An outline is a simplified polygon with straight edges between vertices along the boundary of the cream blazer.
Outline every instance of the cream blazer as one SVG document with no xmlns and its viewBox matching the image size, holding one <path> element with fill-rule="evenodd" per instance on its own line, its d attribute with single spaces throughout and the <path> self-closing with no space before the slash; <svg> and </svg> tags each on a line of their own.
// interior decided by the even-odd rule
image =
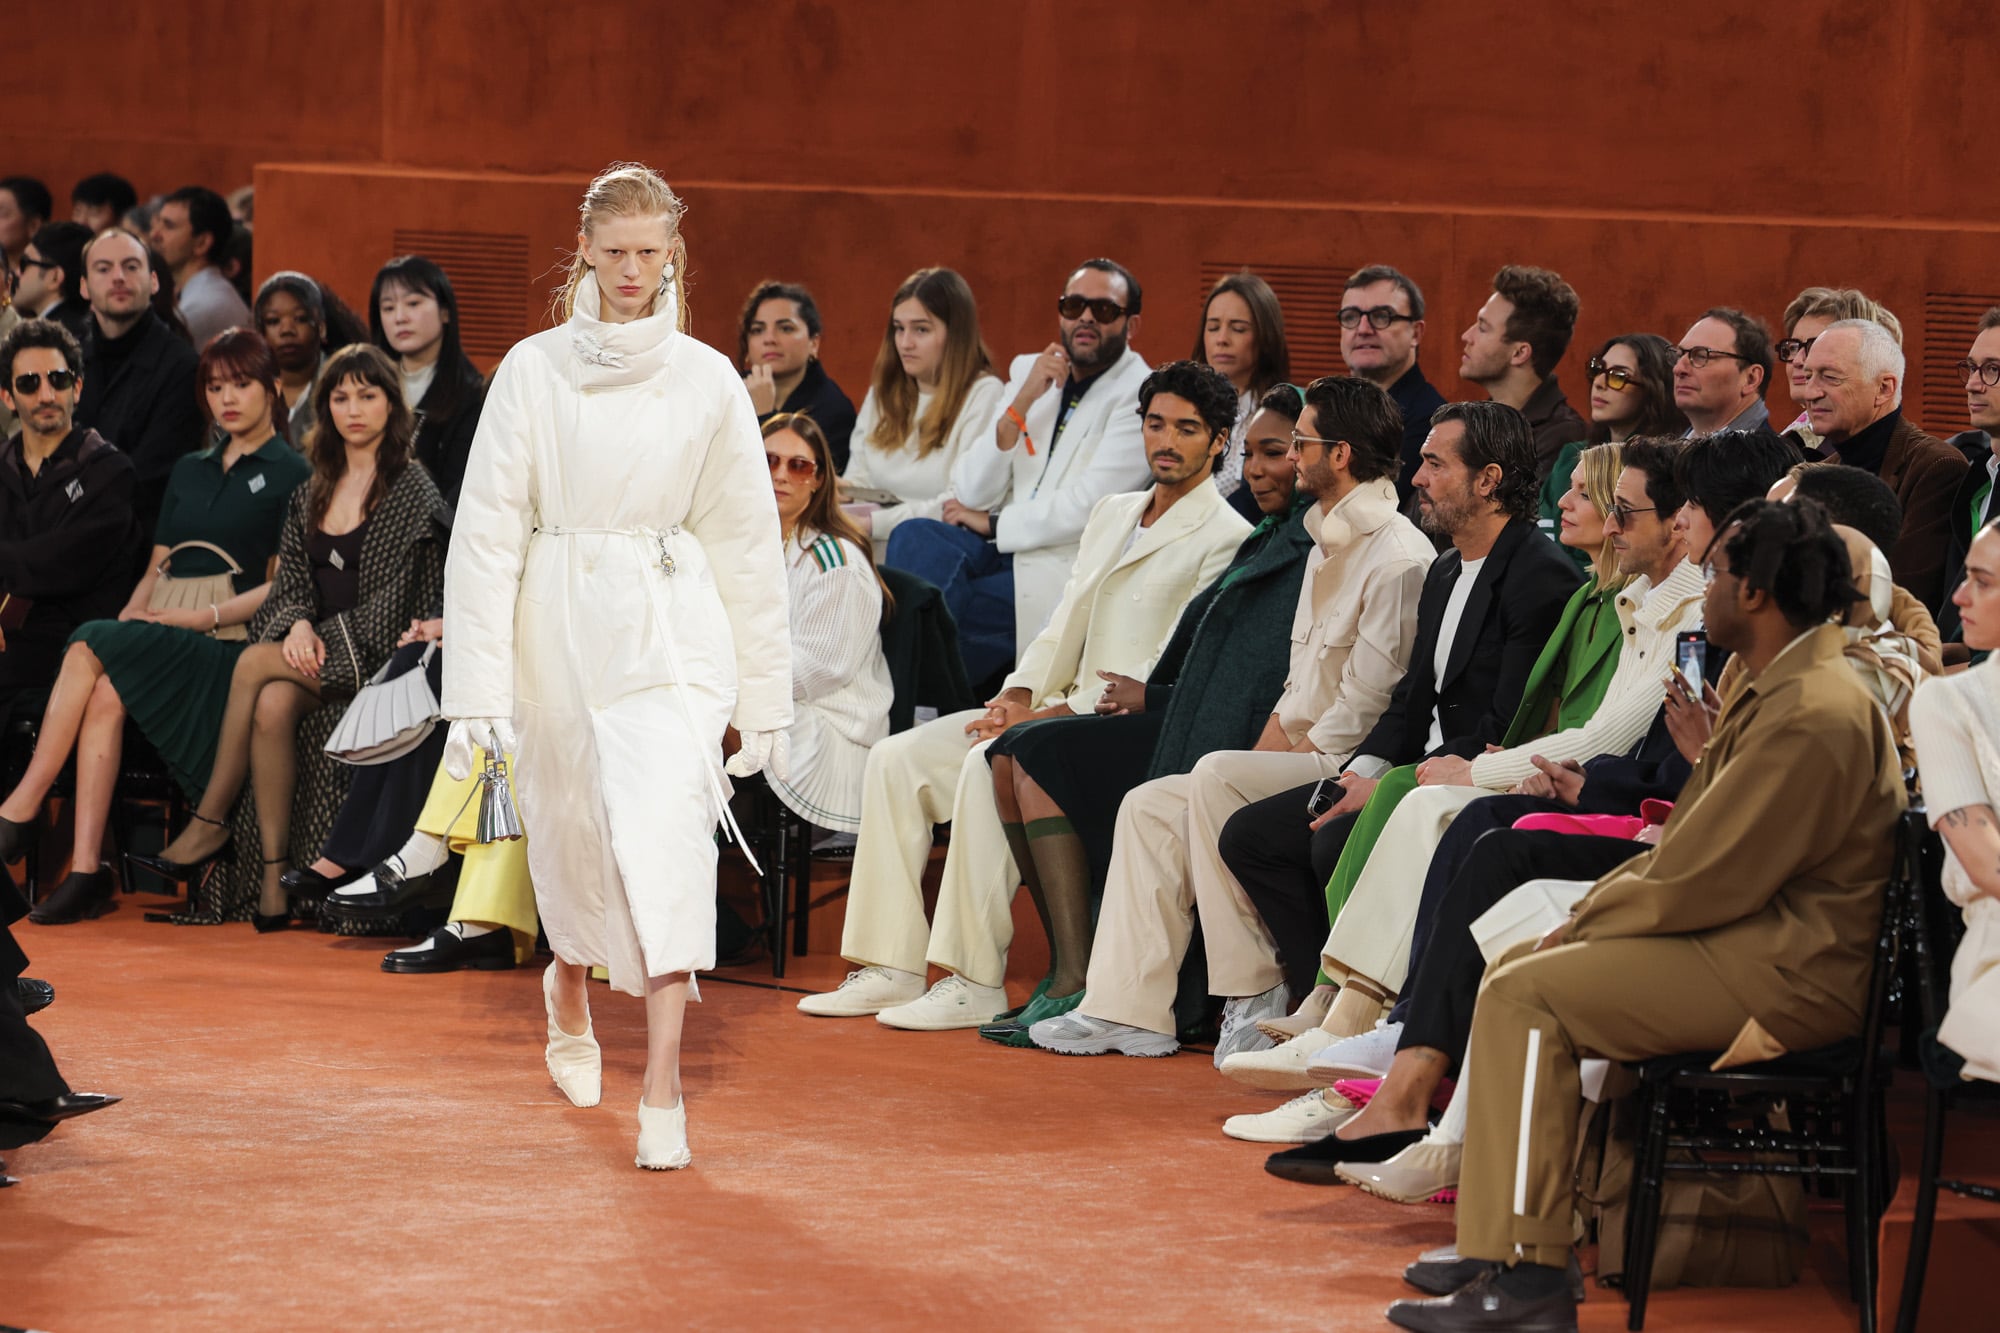
<svg viewBox="0 0 2000 1333">
<path fill-rule="evenodd" d="M 970 441 L 953 466 L 951 489 L 961 503 L 976 510 L 1001 510 L 996 543 L 1000 551 L 1014 555 L 1016 646 L 1029 643 L 1048 621 L 1077 562 L 1081 537 L 1097 502 L 1109 494 L 1145 489 L 1150 477 L 1138 415 L 1138 389 L 1150 370 L 1142 358 L 1130 349 L 1087 390 L 1057 442 L 1055 428 L 1063 397 L 1061 384 L 1050 386 L 1026 411 L 1027 432 L 1036 446 L 1032 455 L 1022 442 L 1003 452 L 996 446 L 995 429 L 1006 405 L 1014 402 L 1036 358 L 1028 354 L 1015 358 L 986 428 Z"/>
<path fill-rule="evenodd" d="M 1152 491 L 1109 496 L 1097 503 L 1083 532 L 1073 572 L 1046 627 L 1027 647 L 1003 688 L 1026 688 L 1038 708 L 1064 703 L 1077 715 L 1092 713 L 1104 686 L 1099 670 L 1145 679 L 1163 650 L 1186 603 L 1228 566 L 1250 528 L 1212 485 L 1199 485 L 1178 501 L 1148 529 L 1138 525 L 1152 498 Z"/>
</svg>

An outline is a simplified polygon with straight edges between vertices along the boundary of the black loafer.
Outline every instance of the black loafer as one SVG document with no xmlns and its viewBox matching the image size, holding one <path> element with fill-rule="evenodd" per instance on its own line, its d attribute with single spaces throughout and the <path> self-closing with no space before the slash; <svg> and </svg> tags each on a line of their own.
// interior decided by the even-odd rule
<svg viewBox="0 0 2000 1333">
<path fill-rule="evenodd" d="M 463 938 L 447 927 L 441 927 L 429 936 L 431 948 L 395 950 L 385 955 L 381 967 L 384 972 L 411 974 L 445 973 L 469 968 L 477 970 L 512 970 L 515 966 L 513 932 L 507 929 L 497 929 L 470 939 Z"/>
<path fill-rule="evenodd" d="M 89 1113 L 118 1103 L 122 1098 L 116 1095 L 72 1092 L 34 1102 L 0 1101 L 0 1111 L 51 1123 L 55 1123 Z"/>
<path fill-rule="evenodd" d="M 290 897 L 314 900 L 322 899 L 334 889 L 353 882 L 366 872 L 358 869 L 352 870 L 344 868 L 337 877 L 324 876 L 309 867 L 287 870 L 280 878 L 280 884 Z"/>
<path fill-rule="evenodd" d="M 1446 1296 L 1461 1289 L 1487 1272 L 1499 1272 L 1505 1266 L 1497 1262 L 1460 1258 L 1454 1245 L 1448 1245 L 1425 1253 L 1404 1270 L 1404 1280 L 1419 1290 L 1435 1296 Z M 1572 1252 L 1567 1267 L 1569 1287 L 1574 1301 L 1580 1305 L 1585 1299 L 1585 1285 L 1578 1260 Z"/>
<path fill-rule="evenodd" d="M 109 870 L 102 868 L 92 872 L 71 873 L 50 895 L 29 912 L 29 920 L 40 925 L 70 924 L 99 916 L 110 906 L 116 889 L 115 881 Z"/>
<path fill-rule="evenodd" d="M 1343 1140 L 1336 1134 L 1330 1134 L 1315 1142 L 1274 1154 L 1265 1162 L 1265 1169 L 1273 1176 L 1302 1183 L 1331 1185 L 1341 1183 L 1334 1169 L 1344 1163 L 1382 1163 L 1426 1137 L 1428 1130 L 1410 1130 L 1378 1134 L 1352 1140 Z"/>
<path fill-rule="evenodd" d="M 330 893 L 324 901 L 324 910 L 338 916 L 356 919 L 393 916 L 431 892 L 433 876 L 429 874 L 404 878 L 388 865 L 376 866 L 372 872 L 375 887 L 366 893 Z"/>
<path fill-rule="evenodd" d="M 1422 1333 L 1478 1333 L 1485 1330 L 1506 1330 L 1510 1333 L 1577 1333 L 1577 1304 L 1572 1288 L 1566 1283 L 1546 1297 L 1532 1300 L 1510 1295 L 1500 1283 L 1504 1269 L 1485 1272 L 1451 1295 L 1427 1300 L 1399 1300 L 1385 1312 L 1391 1323 Z"/>
<path fill-rule="evenodd" d="M 25 1015 L 31 1016 L 49 1007 L 56 996 L 52 984 L 44 980 L 26 977 L 17 979 L 17 995 Z"/>
</svg>

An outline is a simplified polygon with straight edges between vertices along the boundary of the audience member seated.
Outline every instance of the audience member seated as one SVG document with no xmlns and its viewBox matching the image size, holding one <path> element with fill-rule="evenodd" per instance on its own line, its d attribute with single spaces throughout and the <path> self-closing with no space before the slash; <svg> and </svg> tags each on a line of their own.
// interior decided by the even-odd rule
<svg viewBox="0 0 2000 1333">
<path fill-rule="evenodd" d="M 215 266 L 226 279 L 246 308 L 250 308 L 254 295 L 251 279 L 254 261 L 253 248 L 253 228 L 238 219 L 233 225 L 229 242 Z"/>
<path fill-rule="evenodd" d="M 954 464 L 973 439 L 991 430 L 1000 409 L 1001 384 L 982 336 L 973 292 L 958 273 L 946 268 L 928 268 L 913 273 L 894 293 L 887 329 L 875 362 L 873 381 L 856 418 L 849 453 L 839 479 L 843 499 L 854 486 L 885 492 L 895 499 L 879 501 L 862 523 L 880 553 L 896 526 L 908 518 L 942 519 Z"/>
<path fill-rule="evenodd" d="M 1950 507 L 1951 531 L 1944 587 L 1954 591 L 1963 578 L 1964 561 L 1974 534 L 2000 511 L 1995 502 L 1995 483 L 2000 474 L 1993 440 L 2000 431 L 2000 306 L 1985 312 L 1967 356 L 1953 366 L 1964 382 L 1970 428 L 1953 436 L 1948 442 L 1966 456 L 1969 465 L 1956 490 Z M 1959 639 L 1957 605 L 1948 594 L 1937 618 L 1947 639 Z"/>
<path fill-rule="evenodd" d="M 34 319 L 21 323 L 0 342 L 1 397 L 21 422 L 0 460 L 0 731 L 40 713 L 56 678 L 65 641 L 80 623 L 116 613 L 137 562 L 141 537 L 132 510 L 132 463 L 95 432 L 74 425 L 83 357 L 75 341 L 61 325 Z"/>
<path fill-rule="evenodd" d="M 1237 420 L 1226 451 L 1215 469 L 1216 485 L 1248 522 L 1257 523 L 1263 516 L 1258 504 L 1242 486 L 1245 433 L 1265 392 L 1289 379 L 1290 365 L 1282 312 L 1277 296 L 1262 278 L 1247 270 L 1219 278 L 1206 297 L 1191 359 L 1218 369 L 1229 379 L 1238 396 Z"/>
<path fill-rule="evenodd" d="M 1069 1012 L 1080 1002 L 1090 956 L 1093 907 L 1113 860 L 1115 825 L 1123 796 L 1146 780 L 1186 773 L 1205 753 L 1255 744 L 1282 690 L 1302 571 L 1314 543 L 1299 518 L 1310 496 L 1296 493 L 1291 441 L 1300 407 L 1299 390 L 1283 384 L 1266 395 L 1245 436 L 1244 488 L 1257 499 L 1262 517 L 1221 575 L 1188 604 L 1147 680 L 1113 676 L 1090 716 L 1048 719 L 1008 730 L 987 749 L 1002 826 L 1049 937 L 1053 967 L 1024 1008 L 1004 1013 L 980 1030 L 983 1037 L 1021 1048 L 1031 1045 L 1027 1030 L 1040 1019 Z"/>
<path fill-rule="evenodd" d="M 1837 531 L 1847 528 L 1866 540 L 1873 560 L 1881 563 L 1883 574 L 1889 574 L 1886 558 L 1902 529 L 1902 508 L 1893 491 L 1880 478 L 1856 468 L 1829 463 L 1803 463 L 1794 467 L 1768 490 L 1767 498 L 1783 501 L 1798 496 L 1813 500 L 1826 510 Z M 1874 599 L 1880 592 L 1879 620 L 1914 639 L 1926 672 L 1935 675 L 1944 671 L 1941 655 L 1942 639 L 1935 618 L 1910 592 L 1885 577 L 1886 588 L 1871 590 L 1873 571 L 1869 564 L 1855 558 L 1850 540 L 1850 554 L 1857 584 Z"/>
<path fill-rule="evenodd" d="M 11 926 L 27 912 L 27 904 L 11 880 L 0 875 L 0 1149 L 20 1147 L 46 1137 L 61 1121 L 114 1104 L 121 1098 L 104 1094 L 74 1092 L 61 1074 L 45 1042 L 29 1023 L 20 988 L 28 959 L 13 936 Z M 0 1161 L 0 1189 L 18 1183 L 5 1173 L 5 1163 Z"/>
<path fill-rule="evenodd" d="M 879 635 L 889 602 L 865 538 L 837 504 L 830 443 L 810 416 L 781 413 L 767 420 L 762 429 L 784 544 L 789 595 L 794 711 L 786 739 L 788 757 L 785 775 L 764 774 L 775 795 L 794 813 L 818 829 L 853 835 L 861 825 L 863 776 L 870 748 L 886 736 L 893 690 Z M 725 749 L 735 750 L 734 734 L 725 737 Z"/>
<path fill-rule="evenodd" d="M 1143 291 L 1122 265 L 1095 258 L 1074 269 L 1057 304 L 1061 339 L 1038 354 L 1016 357 L 1002 392 L 1002 412 L 992 432 L 970 441 L 953 468 L 952 492 L 940 520 L 916 519 L 901 524 L 891 537 L 884 563 L 915 574 L 940 588 L 958 626 L 966 676 L 977 688 L 1003 668 L 1046 626 L 1078 559 L 1080 537 L 1096 503 L 1112 493 L 1138 489 L 1147 483 L 1146 451 L 1141 447 L 1133 397 L 1148 367 L 1128 343 L 1138 330 Z"/>
<path fill-rule="evenodd" d="M 199 349 L 227 327 L 250 325 L 249 307 L 221 268 L 235 227 L 225 201 L 212 190 L 191 184 L 168 195 L 153 218 L 149 244 L 173 270 L 179 309 Z"/>
<path fill-rule="evenodd" d="M 95 916 L 109 904 L 116 884 L 101 855 L 121 759 L 126 716 L 153 746 L 182 790 L 197 800 L 207 785 L 234 662 L 245 646 L 246 628 L 270 591 L 281 531 L 292 494 L 312 472 L 287 443 L 272 351 L 256 333 L 234 328 L 208 344 L 197 371 L 205 417 L 223 436 L 222 443 L 178 461 L 169 479 L 147 569 L 116 618 L 87 621 L 72 634 L 26 772 L 0 806 L 0 860 L 10 860 L 36 831 L 36 817 L 74 749 L 75 771 L 71 872 L 32 914 L 40 924 L 68 923 Z"/>
<path fill-rule="evenodd" d="M 1253 1024 L 1291 1009 L 1283 975 L 1308 976 L 1328 928 L 1327 884 L 1365 805 L 1378 800 L 1374 829 L 1399 797 L 1415 786 L 1415 762 L 1438 754 L 1470 758 L 1501 739 L 1533 668 L 1579 581 L 1574 565 L 1535 530 L 1534 441 L 1521 414 L 1504 404 L 1462 403 L 1439 409 L 1417 478 L 1425 529 L 1454 547 L 1430 565 L 1420 597 L 1414 647 L 1384 710 L 1334 778 L 1296 787 L 1242 806 L 1220 828 L 1218 848 L 1233 881 L 1229 910 L 1258 917 L 1279 959 L 1265 991 L 1232 998 L 1216 1057 L 1218 1065 L 1237 1050 L 1269 1043 Z M 1332 803 L 1317 813 L 1310 805 L 1316 795 Z M 1204 910 L 1204 936 L 1229 928 L 1210 925 Z"/>
<path fill-rule="evenodd" d="M 1398 510 L 1393 486 L 1403 433 L 1396 405 L 1380 387 L 1357 377 L 1327 377 L 1311 384 L 1287 443 L 1306 516 L 1284 532 L 1294 545 L 1304 538 L 1302 577 L 1262 594 L 1278 608 L 1291 607 L 1281 693 L 1252 692 L 1259 679 L 1239 663 L 1216 669 L 1207 697 L 1233 691 L 1264 712 L 1244 718 L 1245 734 L 1206 754 L 1185 753 L 1169 768 L 1156 756 L 1151 777 L 1120 803 L 1101 910 L 1077 1009 L 1028 1025 L 1033 1043 L 1070 1054 L 1166 1055 L 1177 1049 L 1174 1010 L 1177 974 L 1190 945 L 1197 909 L 1203 918 L 1209 990 L 1231 996 L 1266 992 L 1288 959 L 1280 959 L 1216 853 L 1216 837 L 1225 819 L 1248 802 L 1336 772 L 1377 717 L 1410 660 L 1424 573 L 1434 557 L 1434 547 Z M 1241 656 L 1252 651 L 1234 619 L 1212 637 L 1236 639 Z M 1177 685 L 1165 725 L 1180 713 L 1183 689 Z M 1265 427 L 1252 425 L 1253 448 Z"/>
<path fill-rule="evenodd" d="M 155 313 L 151 303 L 159 281 L 151 272 L 149 251 L 143 242 L 125 231 L 100 232 L 84 249 L 85 285 L 95 321 L 94 337 L 88 342 L 82 396 L 77 405 L 77 424 L 98 432 L 129 460 L 134 471 L 134 507 L 144 530 L 150 531 L 156 522 L 169 475 L 180 458 L 204 444 L 204 428 L 196 379 L 198 353 Z"/>
<path fill-rule="evenodd" d="M 1534 444 L 1537 482 L 1549 476 L 1564 445 L 1586 437 L 1586 425 L 1566 400 L 1554 372 L 1571 339 L 1580 308 L 1577 292 L 1555 272 L 1530 266 L 1507 265 L 1494 276 L 1492 293 L 1481 307 L 1472 326 L 1463 332 L 1459 377 L 1483 387 L 1492 400 L 1517 409 L 1526 418 Z"/>
<path fill-rule="evenodd" d="M 1917 692 L 1908 715 L 1919 760 L 1927 817 L 1948 848 L 1942 880 L 1946 894 L 1963 912 L 1966 930 L 1952 961 L 1949 1008 L 1938 1035 L 1943 1046 L 1963 1060 L 1962 1077 L 2000 1082 L 2000 1035 L 1993 1018 L 2000 1010 L 2000 823 L 2000 760 L 1994 747 L 2000 734 L 2000 662 L 1990 655 L 1961 674 L 1927 681 Z M 1983 526 L 1966 556 L 1964 581 L 1952 592 L 1965 645 L 1989 655 L 2000 646 L 2000 527 L 1990 522 Z"/>
<path fill-rule="evenodd" d="M 302 453 L 310 451 L 310 434 L 315 423 L 313 403 L 319 375 L 328 354 L 346 346 L 369 340 L 368 330 L 338 296 L 323 289 L 316 281 L 303 273 L 287 270 L 270 275 L 258 290 L 252 311 L 257 329 L 271 346 L 278 365 L 280 387 L 288 415 L 292 446 Z"/>
<path fill-rule="evenodd" d="M 1827 327 L 1805 354 L 1806 383 L 1801 391 L 1811 421 L 1833 461 L 1859 467 L 1880 477 L 1895 490 L 1904 510 L 1903 533 L 1888 555 L 1897 580 L 1929 608 L 1941 604 L 1950 528 L 1950 504 L 1968 464 L 1961 453 L 1903 419 L 1901 411 L 1905 373 L 1903 350 L 1881 324 L 1866 320 L 1841 320 Z"/>
<path fill-rule="evenodd" d="M 1674 402 L 1690 422 L 1686 435 L 1707 435 L 1727 430 L 1751 432 L 1770 429 L 1765 397 L 1774 363 L 1769 331 L 1764 322 L 1733 307 L 1712 307 L 1690 328 L 1674 352 L 1673 373 Z"/>
<path fill-rule="evenodd" d="M 1591 424 L 1584 438 L 1563 447 L 1541 489 L 1540 508 L 1543 530 L 1560 541 L 1561 502 L 1575 490 L 1573 476 L 1576 460 L 1588 448 L 1637 438 L 1681 436 L 1686 433 L 1686 418 L 1674 403 L 1672 379 L 1675 363 L 1675 347 L 1658 334 L 1634 333 L 1610 338 L 1596 350 L 1585 365 L 1591 389 L 1589 401 Z M 1571 556 L 1588 575 L 1595 550 L 1563 541 Z"/>
<path fill-rule="evenodd" d="M 1783 433 L 1791 436 L 1810 457 L 1817 457 L 1820 441 L 1807 412 L 1802 390 L 1806 387 L 1805 357 L 1815 339 L 1836 321 L 1846 319 L 1870 319 L 1886 328 L 1899 346 L 1904 342 L 1901 324 L 1892 312 L 1857 289 L 1838 289 L 1814 286 L 1803 289 L 1788 306 L 1783 317 L 1785 337 L 1774 346 L 1775 359 L 1786 367 L 1789 393 L 1799 413 Z"/>
<path fill-rule="evenodd" d="M 1481 1071 L 1471 1087 L 1453 1274 L 1427 1288 L 1454 1294 L 1390 1307 L 1392 1322 L 1420 1329 L 1505 1328 L 1574 1317 L 1571 1238 L 1581 1055 L 1628 1061 L 1684 1052 L 1716 1052 L 1721 1069 L 1823 1046 L 1858 1032 L 1903 794 L 1900 762 L 1882 711 L 1842 660 L 1843 636 L 1833 624 L 1855 599 L 1845 550 L 1816 504 L 1758 502 L 1737 513 L 1710 554 L 1705 619 L 1711 640 L 1741 656 L 1749 680 L 1727 703 L 1716 731 L 1654 849 L 1570 878 L 1600 874 L 1566 920 L 1537 944 L 1513 949 L 1484 974 L 1465 1050 Z M 1398 1057 L 1443 1063 L 1447 1049 L 1435 1046 Z M 1809 795 L 1773 775 L 1814 773 Z"/>
<path fill-rule="evenodd" d="M 1370 264 L 1349 275 L 1339 311 L 1341 356 L 1350 373 L 1371 382 L 1389 394 L 1401 414 L 1404 432 L 1396 481 L 1399 507 L 1414 519 L 1415 488 L 1413 483 L 1433 415 L 1446 401 L 1428 381 L 1416 361 L 1425 326 L 1425 298 L 1415 282 L 1390 265 Z"/>
<path fill-rule="evenodd" d="M 48 318 L 64 326 L 82 345 L 90 336 L 91 312 L 82 290 L 83 268 L 81 253 L 93 234 L 75 222 L 59 221 L 42 225 L 23 252 L 13 301 L 25 318 Z"/>
<path fill-rule="evenodd" d="M 441 601 L 446 508 L 425 468 L 413 465 L 414 425 L 397 369 L 378 349 L 359 345 L 334 354 L 320 380 L 312 477 L 293 497 L 281 538 L 279 563 L 271 591 L 249 627 L 251 643 L 237 658 L 207 786 L 189 824 L 155 857 L 129 859 L 172 880 L 188 881 L 238 839 L 237 875 L 245 868 L 243 844 L 255 839 L 253 865 L 262 865 L 254 919 L 260 930 L 281 929 L 291 918 L 280 872 L 290 861 L 295 831 L 300 845 L 316 851 L 345 794 L 346 772 L 319 748 L 335 719 L 320 709 L 319 726 L 300 727 L 323 701 L 351 696 L 382 665 L 411 621 L 435 613 Z M 247 886 L 233 881 L 211 890 L 206 908 L 215 915 L 240 917 L 251 906 Z M 237 806 L 246 778 L 253 780 L 254 801 Z"/>
<path fill-rule="evenodd" d="M 739 361 L 760 425 L 778 412 L 802 413 L 813 418 L 827 436 L 840 472 L 844 473 L 849 463 L 851 438 L 857 421 L 854 404 L 826 372 L 819 358 L 822 321 L 811 293 L 799 284 L 766 281 L 753 290 L 745 304 L 739 322 Z"/>
<path fill-rule="evenodd" d="M 138 197 L 132 185 L 122 177 L 111 173 L 97 173 L 79 180 L 72 190 L 72 220 L 86 226 L 93 235 L 125 224 L 127 216 L 138 206 Z"/>
<path fill-rule="evenodd" d="M 415 460 L 423 464 L 447 505 L 456 505 L 485 396 L 485 381 L 462 349 L 459 308 L 451 282 L 441 267 L 421 255 L 404 255 L 390 261 L 377 272 L 369 297 L 370 340 L 398 362 L 403 400 L 416 416 Z"/>
<path fill-rule="evenodd" d="M 1143 492 L 1107 496 L 1096 504 L 1079 546 L 1074 572 L 1054 613 L 986 709 L 949 714 L 873 746 L 864 774 L 863 813 L 841 951 L 857 968 L 836 991 L 801 1000 L 800 1011 L 829 1017 L 874 1014 L 887 1026 L 926 1030 L 981 1026 L 1006 1006 L 1003 971 L 1011 933 L 1010 898 L 1021 879 L 1000 821 L 985 750 L 1007 728 L 1033 719 L 1092 713 L 1113 674 L 1146 680 L 1186 603 L 1226 567 L 1249 528 L 1212 485 L 1210 470 L 1233 424 L 1234 392 L 1218 371 L 1180 361 L 1147 376 L 1136 396 L 1145 425 L 1138 440 L 1117 442 L 1147 462 L 1155 484 Z M 934 826 L 948 817 L 953 829 L 933 928 L 926 930 L 921 882 Z M 948 972 L 929 992 L 924 989 L 926 959 Z"/>
<path fill-rule="evenodd" d="M 0 179 L 0 267 L 8 277 L 20 274 L 22 256 L 33 237 L 52 217 L 53 201 L 47 186 L 33 177 L 11 176 Z"/>
<path fill-rule="evenodd" d="M 149 269 L 155 286 L 151 303 L 154 314 L 183 342 L 193 349 L 194 339 L 179 308 L 173 270 L 159 254 L 149 246 L 146 252 Z"/>
</svg>

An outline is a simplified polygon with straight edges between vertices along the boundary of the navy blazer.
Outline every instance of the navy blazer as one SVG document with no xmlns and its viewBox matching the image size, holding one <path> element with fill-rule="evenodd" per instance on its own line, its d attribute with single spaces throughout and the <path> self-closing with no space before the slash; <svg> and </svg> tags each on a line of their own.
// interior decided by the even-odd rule
<svg viewBox="0 0 2000 1333">
<path fill-rule="evenodd" d="M 1481 567 L 1467 601 L 1441 680 L 1434 680 L 1433 661 L 1446 607 L 1464 559 L 1450 547 L 1431 564 L 1419 602 L 1417 635 L 1410 664 L 1380 719 L 1355 754 L 1376 756 L 1400 767 L 1437 753 L 1472 758 L 1500 740 L 1517 709 L 1532 666 L 1555 629 L 1567 601 L 1582 580 L 1576 566 L 1560 548 L 1540 532 L 1533 518 L 1514 518 L 1503 529 Z M 1441 718 L 1442 745 L 1433 751 L 1426 748 L 1434 712 Z"/>
</svg>

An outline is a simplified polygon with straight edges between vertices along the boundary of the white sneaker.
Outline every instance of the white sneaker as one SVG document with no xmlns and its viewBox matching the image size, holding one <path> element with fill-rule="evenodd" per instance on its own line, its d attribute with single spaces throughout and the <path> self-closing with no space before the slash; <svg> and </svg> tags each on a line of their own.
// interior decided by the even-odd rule
<svg viewBox="0 0 2000 1333">
<path fill-rule="evenodd" d="M 1311 1028 L 1270 1049 L 1258 1051 L 1241 1051 L 1226 1058 L 1220 1066 L 1220 1073 L 1253 1087 L 1274 1090 L 1297 1090 L 1316 1087 L 1317 1083 L 1306 1071 L 1311 1057 L 1337 1039 L 1320 1028 Z"/>
<path fill-rule="evenodd" d="M 924 975 L 883 966 L 866 966 L 849 974 L 835 991 L 805 996 L 798 1001 L 797 1010 L 808 1015 L 838 1017 L 857 1017 L 876 1014 L 885 1009 L 906 1004 L 924 994 Z"/>
<path fill-rule="evenodd" d="M 1003 988 L 985 986 L 955 974 L 948 974 L 927 992 L 908 1002 L 892 1008 L 885 1008 L 876 1014 L 877 1023 L 898 1029 L 918 1031 L 937 1031 L 975 1028 L 988 1023 L 1009 1004 Z"/>
<path fill-rule="evenodd" d="M 1275 1043 L 1255 1025 L 1259 1020 L 1282 1017 L 1290 1012 L 1290 997 L 1288 987 L 1282 982 L 1258 996 L 1230 998 L 1224 1005 L 1220 1033 L 1214 1051 L 1214 1063 L 1218 1071 L 1229 1056 L 1239 1053 L 1270 1049 Z"/>
<path fill-rule="evenodd" d="M 656 1108 L 646 1105 L 642 1099 L 639 1104 L 639 1133 L 635 1165 L 646 1170 L 677 1170 L 691 1164 L 691 1153 L 687 1143 L 685 1105 L 684 1098 L 672 1108 Z"/>
<path fill-rule="evenodd" d="M 1306 1071 L 1316 1082 L 1329 1083 L 1337 1079 L 1386 1077 L 1392 1064 L 1404 1024 L 1383 1021 L 1370 1031 L 1334 1042 L 1323 1048 L 1310 1059 Z"/>
<path fill-rule="evenodd" d="M 1089 1016 L 1078 1011 L 1074 1012 L 1038 1021 L 1029 1028 L 1029 1037 L 1038 1047 L 1059 1053 L 1073 1055 L 1098 1055 L 1114 1053 L 1137 1057 L 1162 1057 L 1172 1055 L 1179 1048 L 1175 1036 Z"/>
<path fill-rule="evenodd" d="M 1315 1142 L 1331 1134 L 1343 1123 L 1357 1113 L 1357 1109 L 1343 1097 L 1329 1090 L 1316 1089 L 1297 1096 L 1268 1112 L 1233 1116 L 1224 1122 L 1223 1133 L 1238 1140 L 1265 1143 L 1303 1144 Z"/>
</svg>

